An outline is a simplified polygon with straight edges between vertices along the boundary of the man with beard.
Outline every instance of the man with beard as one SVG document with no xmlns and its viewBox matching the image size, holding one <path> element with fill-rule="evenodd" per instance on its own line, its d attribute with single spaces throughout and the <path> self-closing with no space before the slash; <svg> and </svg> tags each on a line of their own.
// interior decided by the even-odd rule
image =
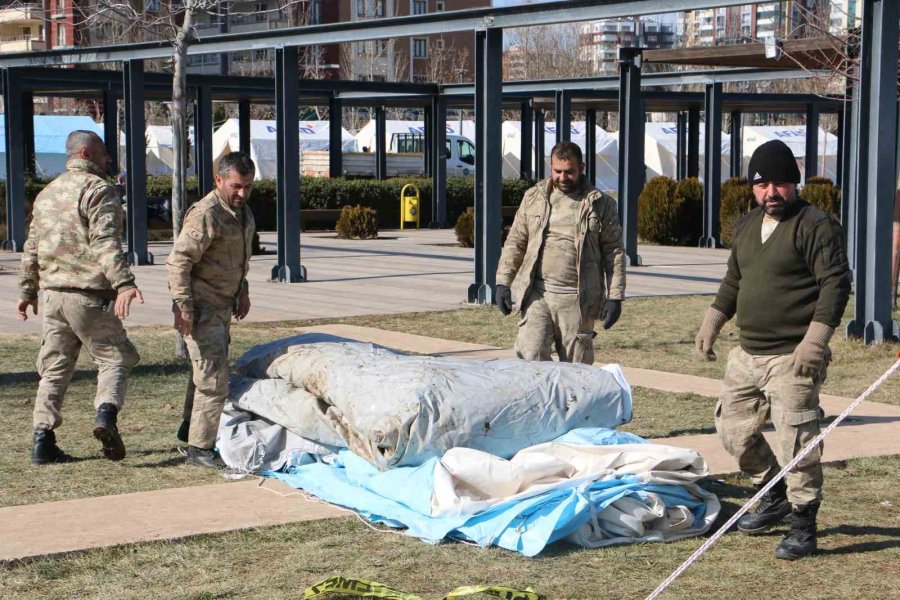
<svg viewBox="0 0 900 600">
<path fill-rule="evenodd" d="M 625 287 L 625 254 L 615 200 L 597 190 L 583 175 L 584 165 L 580 148 L 572 142 L 559 142 L 551 151 L 551 176 L 527 191 L 518 209 L 500 258 L 497 273 L 496 303 L 503 316 L 518 310 L 521 317 L 515 348 L 518 357 L 528 360 L 551 360 L 551 349 L 555 348 L 560 361 L 592 364 L 594 360 L 594 322 L 599 316 L 605 329 L 612 327 L 620 317 Z"/>
<path fill-rule="evenodd" d="M 800 173 L 790 148 L 776 139 L 760 146 L 752 155 L 747 172 L 757 206 L 737 221 L 726 276 L 694 342 L 697 354 L 702 360 L 716 360 L 713 344 L 724 323 L 736 314 L 741 343 L 729 353 L 720 399 L 716 409 L 716 427 L 723 445 L 759 489 L 766 484 L 820 432 L 819 394 L 831 356 L 828 344 L 849 300 L 851 279 L 841 227 L 830 215 L 796 197 Z M 746 534 L 759 534 L 788 519 L 791 527 L 774 553 L 778 559 L 794 560 L 816 553 L 816 517 L 822 497 L 821 446 L 811 451 L 787 476 L 764 495 L 757 509 L 738 520 L 737 529 Z M 775 451 L 760 433 L 770 416 L 775 428 Z"/>
<path fill-rule="evenodd" d="M 250 305 L 247 276 L 255 225 L 252 213 L 246 204 L 253 186 L 255 166 L 249 156 L 240 152 L 231 152 L 220 159 L 215 180 L 216 188 L 186 211 L 182 229 L 166 262 L 169 288 L 173 297 L 174 327 L 184 338 L 193 366 L 192 380 L 196 391 L 190 413 L 186 409 L 179 437 L 188 437 L 187 460 L 200 466 L 215 467 L 224 465 L 214 449 L 220 419 L 228 392 L 228 353 L 231 318 L 241 320 L 249 313 Z"/>
</svg>

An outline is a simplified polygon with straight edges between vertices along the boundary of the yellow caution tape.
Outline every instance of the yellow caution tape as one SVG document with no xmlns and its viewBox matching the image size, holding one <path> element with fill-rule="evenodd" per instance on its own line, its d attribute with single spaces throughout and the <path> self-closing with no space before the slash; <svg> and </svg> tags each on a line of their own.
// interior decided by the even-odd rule
<svg viewBox="0 0 900 600">
<path fill-rule="evenodd" d="M 336 576 L 324 580 L 306 589 L 303 596 L 304 600 L 331 593 L 340 593 L 344 595 L 368 598 L 379 598 L 387 600 L 424 600 L 421 596 L 394 589 L 377 582 L 365 580 Z M 504 586 L 477 585 L 458 587 L 444 596 L 442 600 L 451 600 L 476 594 L 483 594 L 506 600 L 542 600 L 542 596 L 529 587 L 524 590 L 518 590 Z"/>
</svg>

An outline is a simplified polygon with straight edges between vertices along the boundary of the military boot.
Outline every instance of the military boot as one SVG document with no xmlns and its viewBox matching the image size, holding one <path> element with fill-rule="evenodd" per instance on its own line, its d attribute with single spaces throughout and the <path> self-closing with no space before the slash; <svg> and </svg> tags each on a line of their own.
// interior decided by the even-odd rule
<svg viewBox="0 0 900 600">
<path fill-rule="evenodd" d="M 779 480 L 767 493 L 762 496 L 755 511 L 749 512 L 739 519 L 737 523 L 737 529 L 743 533 L 752 535 L 764 532 L 781 522 L 791 513 L 791 506 L 787 499 L 786 492 L 786 486 L 783 480 Z"/>
<path fill-rule="evenodd" d="M 31 459 L 31 463 L 39 465 L 53 463 L 63 463 L 72 461 L 73 457 L 67 454 L 57 446 L 55 434 L 53 430 L 42 428 L 34 430 L 33 441 L 33 449 Z"/>
<path fill-rule="evenodd" d="M 103 403 L 98 407 L 93 434 L 103 444 L 102 451 L 105 457 L 110 460 L 119 461 L 125 458 L 126 454 L 125 448 L 117 427 L 117 418 L 118 408 L 112 404 L 108 403 Z"/>
<path fill-rule="evenodd" d="M 791 527 L 777 548 L 775 554 L 776 558 L 786 560 L 795 560 L 813 555 L 817 552 L 817 531 L 816 520 L 819 504 L 809 504 L 809 505 L 793 507 L 790 519 Z"/>
<path fill-rule="evenodd" d="M 224 462 L 214 449 L 202 449 L 188 444 L 186 452 L 186 460 L 190 463 L 209 468 L 222 468 L 226 466 Z"/>
</svg>

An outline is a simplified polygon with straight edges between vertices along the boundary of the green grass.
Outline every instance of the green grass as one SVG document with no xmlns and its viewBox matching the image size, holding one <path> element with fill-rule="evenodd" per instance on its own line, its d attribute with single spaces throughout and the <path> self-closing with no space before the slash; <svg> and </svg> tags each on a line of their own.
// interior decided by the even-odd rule
<svg viewBox="0 0 900 600">
<path fill-rule="evenodd" d="M 63 557 L 49 558 L 0 570 L 0 598 L 22 600 L 50 598 L 91 598 L 101 600 L 213 599 L 297 599 L 306 587 L 332 575 L 370 579 L 429 598 L 438 598 L 456 586 L 480 583 L 531 586 L 548 598 L 627 599 L 643 598 L 703 542 L 698 538 L 664 544 L 633 545 L 592 550 L 556 543 L 534 560 L 496 548 L 486 549 L 455 543 L 432 546 L 408 537 L 374 532 L 352 517 L 331 520 L 97 550 Z M 826 467 L 826 499 L 819 517 L 821 555 L 792 564 L 774 559 L 773 552 L 784 529 L 753 538 L 730 532 L 668 589 L 662 597 L 668 600 L 721 599 L 736 600 L 766 598 L 800 600 L 837 599 L 866 600 L 896 597 L 900 582 L 900 504 L 895 483 L 900 475 L 900 459 L 894 458 L 858 459 Z M 724 501 L 720 525 L 749 495 L 746 479 L 730 478 L 707 484 Z"/>
</svg>

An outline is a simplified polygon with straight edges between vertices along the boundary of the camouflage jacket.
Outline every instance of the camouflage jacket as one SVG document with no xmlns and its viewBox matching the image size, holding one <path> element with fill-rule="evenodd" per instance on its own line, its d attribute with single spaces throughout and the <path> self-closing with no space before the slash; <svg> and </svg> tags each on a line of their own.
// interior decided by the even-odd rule
<svg viewBox="0 0 900 600">
<path fill-rule="evenodd" d="M 231 309 L 240 294 L 249 293 L 246 277 L 249 268 L 255 224 L 251 210 L 245 205 L 243 209 L 243 220 L 214 190 L 187 210 L 181 231 L 166 262 L 169 288 L 176 306 L 180 311 L 192 311 L 197 307 L 207 307 L 217 309 Z"/>
<path fill-rule="evenodd" d="M 576 225 L 575 247 L 577 252 L 578 294 L 582 315 L 588 318 L 597 318 L 607 297 L 613 300 L 623 300 L 625 296 L 625 255 L 616 201 L 596 189 L 585 180 L 580 191 L 581 207 Z M 526 192 L 518 209 L 500 257 L 496 277 L 497 284 L 510 287 L 515 310 L 519 310 L 532 289 L 537 264 L 544 241 L 550 214 L 550 196 L 552 181 L 548 178 L 538 183 Z M 585 261 L 586 252 L 591 259 Z"/>
<path fill-rule="evenodd" d="M 121 200 L 114 186 L 104 180 L 102 170 L 92 162 L 80 158 L 67 161 L 67 170 L 44 188 L 36 198 L 27 239 L 23 247 L 22 266 L 19 286 L 22 299 L 37 299 L 39 289 L 76 289 L 96 292 L 103 297 L 114 298 L 116 292 L 135 287 L 134 278 L 121 247 L 123 215 Z"/>
</svg>

